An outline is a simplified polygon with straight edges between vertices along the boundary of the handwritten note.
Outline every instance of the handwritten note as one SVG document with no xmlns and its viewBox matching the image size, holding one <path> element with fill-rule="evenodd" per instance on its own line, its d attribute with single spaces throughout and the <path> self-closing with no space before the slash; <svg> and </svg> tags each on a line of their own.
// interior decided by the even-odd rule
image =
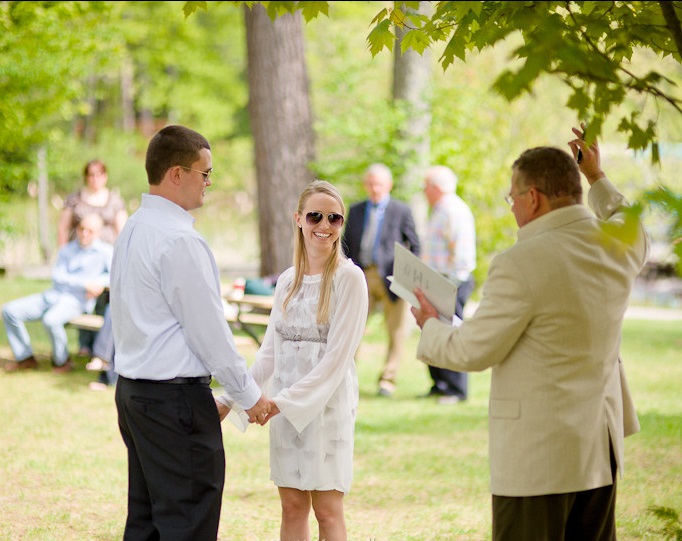
<svg viewBox="0 0 682 541">
<path fill-rule="evenodd" d="M 391 291 L 408 302 L 412 306 L 419 307 L 419 303 L 413 292 L 414 288 L 420 288 L 424 293 L 428 301 L 435 307 L 439 314 L 439 319 L 447 323 L 452 324 L 456 305 L 456 297 L 457 287 L 434 269 L 426 264 L 402 245 L 396 242 L 393 275 L 388 277 Z"/>
</svg>

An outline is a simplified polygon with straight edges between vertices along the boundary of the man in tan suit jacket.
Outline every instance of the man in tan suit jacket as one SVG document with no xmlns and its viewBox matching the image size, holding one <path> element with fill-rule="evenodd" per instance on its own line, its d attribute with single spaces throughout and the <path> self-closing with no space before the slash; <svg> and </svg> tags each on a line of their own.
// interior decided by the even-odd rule
<svg viewBox="0 0 682 541">
<path fill-rule="evenodd" d="M 493 259 L 477 312 L 457 328 L 442 323 L 419 289 L 415 291 L 422 309 L 411 309 L 422 332 L 416 355 L 427 364 L 467 372 L 492 368 L 489 414 L 490 487 L 493 495 L 493 537 L 494 541 L 577 540 L 615 540 L 616 468 L 622 472 L 624 437 L 639 429 L 619 356 L 622 321 L 634 280 L 646 261 L 649 243 L 644 229 L 637 223 L 628 241 L 601 226 L 624 224 L 627 202 L 603 174 L 597 142 L 589 146 L 582 139 L 583 131 L 573 128 L 576 138 L 569 142 L 573 157 L 558 148 L 542 147 L 527 150 L 514 162 L 508 200 L 519 227 L 517 244 Z M 582 205 L 581 171 L 590 185 L 588 201 L 596 216 Z M 581 151 L 580 166 L 575 161 Z"/>
</svg>

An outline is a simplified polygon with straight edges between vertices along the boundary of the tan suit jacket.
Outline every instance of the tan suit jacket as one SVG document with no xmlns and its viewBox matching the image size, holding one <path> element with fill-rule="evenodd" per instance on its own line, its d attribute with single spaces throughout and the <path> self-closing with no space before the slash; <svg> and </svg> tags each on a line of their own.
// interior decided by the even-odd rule
<svg viewBox="0 0 682 541">
<path fill-rule="evenodd" d="M 476 313 L 456 329 L 432 318 L 425 323 L 416 356 L 429 364 L 459 371 L 481 371 L 492 366 L 489 412 L 490 487 L 493 494 L 503 496 L 529 496 L 582 491 L 612 484 L 609 449 L 610 440 L 622 471 L 624 436 L 637 431 L 639 427 L 619 357 L 622 321 L 634 280 L 642 268 L 648 253 L 648 235 L 637 225 L 634 245 L 604 235 L 600 222 L 623 223 L 625 199 L 605 177 L 592 185 L 588 200 L 597 217 L 581 204 L 554 210 L 519 229 L 517 244 L 493 259 Z"/>
</svg>

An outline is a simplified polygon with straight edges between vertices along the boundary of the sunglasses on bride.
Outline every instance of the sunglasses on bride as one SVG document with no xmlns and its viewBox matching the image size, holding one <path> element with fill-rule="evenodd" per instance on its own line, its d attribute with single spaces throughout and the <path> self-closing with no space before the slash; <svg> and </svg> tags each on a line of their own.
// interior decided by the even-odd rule
<svg viewBox="0 0 682 541">
<path fill-rule="evenodd" d="M 330 213 L 326 214 L 321 212 L 314 211 L 306 214 L 306 221 L 309 226 L 314 226 L 319 224 L 325 216 L 332 227 L 339 228 L 343 225 L 344 221 L 344 216 L 340 214 L 334 213 Z"/>
</svg>

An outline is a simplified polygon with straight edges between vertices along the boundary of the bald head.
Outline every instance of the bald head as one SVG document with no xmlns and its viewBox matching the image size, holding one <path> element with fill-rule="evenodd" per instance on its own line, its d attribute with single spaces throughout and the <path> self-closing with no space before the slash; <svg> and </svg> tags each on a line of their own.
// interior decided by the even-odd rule
<svg viewBox="0 0 682 541">
<path fill-rule="evenodd" d="M 91 213 L 83 217 L 79 223 L 76 231 L 79 244 L 83 247 L 89 247 L 94 241 L 100 237 L 101 232 L 103 225 L 103 220 L 99 214 Z"/>
</svg>

